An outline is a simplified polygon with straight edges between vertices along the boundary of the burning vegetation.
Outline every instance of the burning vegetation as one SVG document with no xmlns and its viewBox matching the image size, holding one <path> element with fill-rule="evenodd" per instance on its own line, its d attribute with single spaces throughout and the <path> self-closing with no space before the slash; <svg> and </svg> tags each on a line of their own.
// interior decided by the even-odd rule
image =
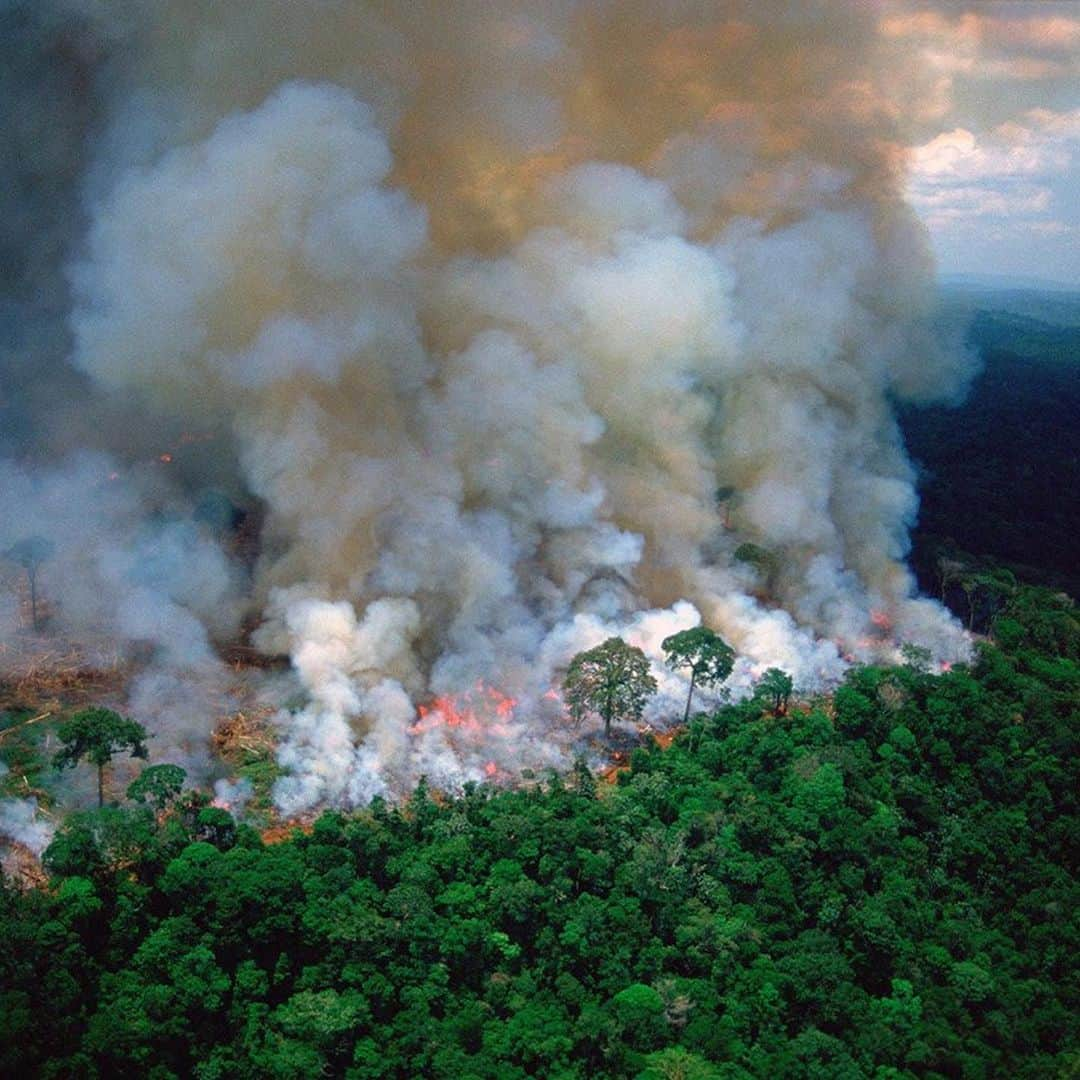
<svg viewBox="0 0 1080 1080">
<path fill-rule="evenodd" d="M 965 657 L 968 639 L 940 604 L 920 597 L 900 559 L 915 506 L 914 479 L 892 416 L 892 401 L 954 397 L 972 372 L 968 356 L 936 332 L 924 236 L 903 202 L 901 117 L 917 115 L 934 83 L 913 76 L 909 43 L 881 31 L 875 5 L 647 4 L 472 7 L 268 4 L 239 21 L 233 9 L 168 0 L 118 20 L 96 7 L 45 4 L 41 32 L 81 42 L 79 146 L 70 152 L 71 232 L 56 240 L 51 315 L 66 345 L 33 400 L 58 386 L 87 406 L 62 447 L 0 459 L 0 496 L 21 513 L 0 527 L 13 582 L 0 609 L 4 641 L 34 629 L 73 642 L 108 635 L 119 653 L 117 703 L 153 732 L 151 751 L 209 780 L 238 716 L 266 715 L 265 730 L 241 734 L 275 759 L 274 802 L 288 816 L 410 791 L 421 775 L 444 788 L 568 765 L 608 711 L 557 698 L 573 659 L 617 638 L 642 655 L 641 719 L 662 730 L 710 688 L 706 668 L 666 666 L 663 641 L 707 627 L 731 648 L 722 686 L 737 698 L 774 666 L 805 692 L 836 683 L 850 661 L 894 656 L 901 641 L 929 648 L 934 664 Z M 142 124 L 131 125 L 130 102 L 153 102 Z M 58 652 L 49 669 L 81 680 Z M 43 71 L 71 65 L 44 49 Z"/>
<path fill-rule="evenodd" d="M 0 1075 L 478 1077 L 1055 1075 L 1070 1064 L 1076 984 L 1067 964 L 1078 755 L 1066 753 L 1075 713 L 1080 630 L 1072 603 L 943 558 L 939 601 L 920 595 L 904 559 L 919 500 L 895 413 L 898 403 L 956 402 L 975 370 L 972 356 L 938 320 L 928 238 L 906 199 L 905 159 L 956 73 L 918 42 L 927 27 L 997 41 L 1015 26 L 856 0 L 598 0 L 462 3 L 15 0 L 0 12 L 1 91 L 17 124 L 0 194 L 26 201 L 1 218 L 0 376 L 0 883 L 39 884 L 39 856 L 56 883 L 30 897 L 0 886 L 9 942 L 0 952 Z M 1034 24 L 1043 49 L 1076 42 L 1074 25 L 1055 18 Z M 967 597 L 967 631 L 943 604 L 955 592 Z M 990 611 L 997 641 L 972 643 Z"/>
<path fill-rule="evenodd" d="M 409 734 L 419 735 L 444 726 L 460 733 L 465 737 L 480 740 L 505 737 L 509 734 L 517 701 L 478 680 L 472 690 L 458 696 L 442 696 L 427 704 L 417 705 L 417 722 L 408 728 Z"/>
</svg>

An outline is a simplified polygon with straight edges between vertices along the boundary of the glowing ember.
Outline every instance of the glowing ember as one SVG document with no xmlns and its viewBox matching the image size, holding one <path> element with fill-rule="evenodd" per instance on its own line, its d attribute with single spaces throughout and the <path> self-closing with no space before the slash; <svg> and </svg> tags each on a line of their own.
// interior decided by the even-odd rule
<svg viewBox="0 0 1080 1080">
<path fill-rule="evenodd" d="M 489 777 L 495 777 L 498 773 L 498 767 L 494 761 L 488 761 L 484 767 L 485 774 Z"/>
<path fill-rule="evenodd" d="M 870 612 L 870 620 L 874 626 L 883 631 L 888 632 L 892 631 L 892 621 L 886 612 L 874 610 Z"/>
<path fill-rule="evenodd" d="M 456 696 L 443 695 L 437 698 L 430 704 L 418 706 L 419 719 L 408 729 L 410 734 L 421 734 L 442 727 L 455 730 L 469 736 L 478 738 L 492 735 L 503 737 L 508 734 L 507 722 L 512 720 L 517 701 L 501 692 L 478 681 L 472 690 Z"/>
<path fill-rule="evenodd" d="M 159 455 L 159 461 L 167 464 L 173 462 L 173 454 L 166 452 Z"/>
<path fill-rule="evenodd" d="M 941 661 L 941 671 L 946 673 L 952 671 L 952 663 L 948 661 Z"/>
</svg>

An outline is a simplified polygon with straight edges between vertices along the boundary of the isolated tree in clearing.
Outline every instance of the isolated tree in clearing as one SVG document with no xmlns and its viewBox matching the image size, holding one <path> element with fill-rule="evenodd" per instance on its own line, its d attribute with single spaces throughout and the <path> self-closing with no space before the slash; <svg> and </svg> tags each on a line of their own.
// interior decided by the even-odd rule
<svg viewBox="0 0 1080 1080">
<path fill-rule="evenodd" d="M 661 643 L 668 665 L 674 669 L 689 667 L 691 678 L 684 718 L 684 724 L 689 722 L 693 692 L 697 685 L 710 687 L 724 681 L 732 672 L 736 651 L 708 627 L 698 626 L 667 637 Z"/>
<path fill-rule="evenodd" d="M 32 627 L 36 634 L 39 630 L 37 579 L 40 566 L 51 557 L 55 550 L 54 544 L 48 539 L 37 534 L 17 542 L 4 553 L 7 558 L 17 563 L 25 570 L 30 590 Z"/>
<path fill-rule="evenodd" d="M 639 720 L 646 702 L 657 689 L 657 684 L 649 670 L 649 663 L 641 649 L 630 645 L 618 637 L 612 637 L 592 649 L 576 654 L 571 661 L 563 685 L 563 696 L 572 717 L 578 723 L 591 712 L 603 718 L 605 737 L 609 736 L 613 720 Z"/>
<path fill-rule="evenodd" d="M 54 768 L 61 769 L 71 767 L 84 758 L 93 763 L 98 769 L 98 805 L 103 807 L 103 769 L 117 752 L 126 751 L 133 757 L 144 759 L 148 756 L 145 728 L 133 720 L 123 717 L 111 710 L 99 707 L 94 707 L 79 711 L 58 727 L 57 735 L 65 747 L 53 757 Z"/>
</svg>

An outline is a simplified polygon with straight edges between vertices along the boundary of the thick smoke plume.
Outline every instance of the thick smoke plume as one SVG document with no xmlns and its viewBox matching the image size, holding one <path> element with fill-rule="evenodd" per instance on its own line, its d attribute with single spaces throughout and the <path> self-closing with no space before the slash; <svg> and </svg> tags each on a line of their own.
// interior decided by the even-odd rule
<svg viewBox="0 0 1080 1080">
<path fill-rule="evenodd" d="M 915 640 L 946 660 L 964 652 L 963 635 L 939 606 L 917 596 L 903 557 L 918 502 L 890 402 L 957 396 L 970 372 L 963 354 L 943 348 L 931 330 L 932 276 L 921 231 L 902 200 L 904 117 L 918 115 L 927 86 L 902 41 L 879 33 L 880 4 L 731 0 L 727 2 L 367 3 L 233 5 L 181 0 L 108 4 L 71 0 L 41 18 L 90 56 L 96 115 L 78 188 L 87 225 L 66 253 L 72 364 L 104 400 L 227 434 L 215 477 L 187 477 L 186 491 L 231 484 L 266 507 L 251 600 L 262 650 L 289 653 L 307 704 L 282 715 L 280 806 L 294 813 L 324 802 L 354 804 L 428 776 L 446 784 L 560 762 L 550 731 L 562 713 L 549 692 L 571 653 L 620 631 L 658 657 L 662 636 L 704 619 L 742 653 L 737 686 L 769 664 L 788 669 L 804 689 L 827 684 L 846 664 Z M 114 616 L 129 637 L 147 630 L 197 661 L 207 637 L 227 635 L 241 612 L 236 574 L 200 534 L 175 530 L 146 540 L 109 541 L 95 572 L 120 598 Z M 159 562 L 146 593 L 133 567 Z M 168 600 L 151 622 L 142 601 Z"/>
</svg>

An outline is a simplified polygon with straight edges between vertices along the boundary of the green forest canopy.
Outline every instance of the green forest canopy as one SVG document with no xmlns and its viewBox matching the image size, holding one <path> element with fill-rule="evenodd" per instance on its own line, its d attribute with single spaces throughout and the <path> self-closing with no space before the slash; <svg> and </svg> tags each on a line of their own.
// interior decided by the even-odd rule
<svg viewBox="0 0 1080 1080">
<path fill-rule="evenodd" d="M 597 783 L 584 767 L 519 791 L 472 785 L 459 797 L 438 802 L 422 784 L 406 807 L 324 814 L 309 831 L 272 846 L 191 791 L 163 810 L 132 804 L 72 815 L 45 856 L 56 878 L 50 890 L 0 890 L 5 947 L 0 953 L 0 1073 L 23 1076 L 274 1077 L 597 1078 L 1055 1077 L 1076 1067 L 1080 898 L 1076 882 L 1080 628 L 1072 602 L 1046 590 L 1025 589 L 1010 600 L 972 666 L 932 675 L 919 666 L 854 668 L 831 700 L 791 704 L 784 716 L 753 700 L 698 718 L 670 749 L 640 748 L 615 787 Z"/>
</svg>

